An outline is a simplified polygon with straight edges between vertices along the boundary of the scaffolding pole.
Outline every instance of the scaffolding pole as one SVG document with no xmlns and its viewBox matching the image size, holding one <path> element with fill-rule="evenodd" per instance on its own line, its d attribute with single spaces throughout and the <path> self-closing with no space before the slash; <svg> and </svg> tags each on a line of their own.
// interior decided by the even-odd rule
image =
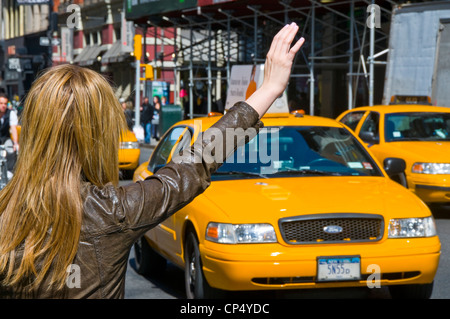
<svg viewBox="0 0 450 319">
<path fill-rule="evenodd" d="M 193 88 L 194 84 L 193 79 L 193 47 L 191 44 L 190 49 L 189 69 L 189 115 L 190 119 L 193 119 L 193 112 L 194 114 L 193 107 Z M 192 44 L 193 36 L 193 29 L 190 29 L 190 41 Z"/>
<path fill-rule="evenodd" d="M 340 95 L 349 109 L 355 108 L 359 76 L 364 75 L 355 69 L 357 62 L 354 56 L 366 57 L 367 65 L 367 85 L 368 105 L 374 105 L 374 70 L 375 64 L 387 63 L 382 61 L 374 61 L 376 50 L 385 49 L 385 42 L 387 35 L 383 29 L 370 28 L 370 41 L 366 42 L 360 43 L 359 29 L 367 26 L 367 16 L 357 15 L 355 9 L 361 11 L 370 6 L 373 17 L 375 0 L 345 0 L 337 2 L 327 2 L 316 0 L 311 0 L 300 3 L 295 0 L 277 0 L 270 4 L 276 10 L 267 10 L 263 2 L 239 8 L 231 5 L 224 9 L 217 6 L 199 7 L 195 10 L 182 11 L 179 16 L 173 15 L 159 19 L 155 16 L 154 28 L 164 28 L 169 23 L 182 30 L 190 30 L 189 36 L 178 35 L 185 44 L 176 48 L 175 56 L 184 54 L 180 50 L 190 54 L 190 58 L 184 60 L 186 64 L 176 66 L 177 80 L 184 71 L 189 84 L 189 118 L 199 115 L 194 113 L 195 81 L 207 81 L 207 109 L 209 113 L 212 109 L 214 100 L 220 98 L 219 91 L 222 79 L 229 83 L 232 63 L 255 64 L 260 62 L 265 49 L 265 41 L 260 41 L 262 36 L 269 36 L 266 31 L 262 33 L 257 28 L 270 26 L 274 28 L 292 21 L 303 24 L 302 32 L 311 48 L 302 50 L 304 61 L 299 59 L 294 64 L 291 78 L 304 78 L 309 79 L 301 89 L 301 92 L 309 92 L 309 114 L 313 115 L 320 110 L 315 106 L 321 97 L 315 95 L 315 88 L 320 78 L 316 78 L 322 70 L 345 70 L 347 81 L 345 90 Z M 327 46 L 321 45 L 324 30 L 335 30 L 338 37 Z M 220 39 L 227 48 L 223 52 L 225 56 L 225 63 L 220 62 L 217 57 L 218 43 Z M 196 77 L 195 69 L 202 64 L 206 75 Z M 338 23 L 329 23 L 325 17 L 331 15 L 338 17 Z M 386 6 L 381 8 L 382 15 L 390 15 L 391 11 Z M 201 39 L 197 41 L 195 30 L 202 30 Z M 227 34 L 219 37 L 216 30 L 226 30 Z M 241 41 L 237 47 L 232 40 L 235 36 Z M 336 52 L 327 56 L 326 52 L 333 48 Z M 362 52 L 369 48 L 369 54 Z M 216 58 L 212 55 L 215 48 Z M 327 103 L 327 112 L 331 108 Z M 302 70 L 296 74 L 295 70 Z M 342 96 L 346 90 L 346 97 Z"/>
<path fill-rule="evenodd" d="M 354 32 L 354 0 L 352 0 L 350 10 L 350 21 L 349 52 L 349 61 L 348 88 L 348 109 L 352 109 L 353 107 L 353 56 L 354 46 L 353 48 L 354 42 L 353 44 Z"/>
<path fill-rule="evenodd" d="M 212 80 L 211 67 L 212 69 L 211 60 L 211 54 L 212 50 L 211 43 L 211 22 L 208 22 L 208 59 L 207 78 L 208 76 L 207 83 L 207 113 L 208 115 L 211 111 L 212 107 L 212 91 Z"/>
<path fill-rule="evenodd" d="M 373 106 L 374 104 L 374 60 L 375 32 L 375 0 L 372 0 L 372 4 L 370 9 L 371 18 L 373 19 L 372 24 L 370 28 L 370 43 L 369 64 L 369 106 Z"/>
<path fill-rule="evenodd" d="M 314 91 L 315 87 L 314 72 L 314 61 L 313 57 L 315 56 L 315 50 L 314 46 L 315 36 L 315 2 L 312 2 L 311 5 L 311 39 L 310 43 L 311 47 L 310 56 L 310 58 L 311 56 L 309 68 L 310 66 L 310 80 L 309 78 L 310 84 L 310 115 L 314 115 Z"/>
</svg>

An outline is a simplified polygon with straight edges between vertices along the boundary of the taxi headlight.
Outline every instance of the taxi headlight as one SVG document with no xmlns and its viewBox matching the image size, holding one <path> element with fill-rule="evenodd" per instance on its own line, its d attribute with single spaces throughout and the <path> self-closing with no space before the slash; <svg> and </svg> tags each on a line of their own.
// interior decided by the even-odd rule
<svg viewBox="0 0 450 319">
<path fill-rule="evenodd" d="M 437 234 L 434 218 L 430 216 L 425 218 L 415 218 L 395 219 L 391 219 L 389 225 L 389 238 L 398 238 L 425 237 L 429 237 L 436 236 Z"/>
<path fill-rule="evenodd" d="M 450 163 L 429 163 L 415 162 L 412 167 L 412 172 L 414 173 L 427 174 L 450 174 Z"/>
<path fill-rule="evenodd" d="M 138 149 L 139 147 L 139 143 L 137 142 L 121 142 L 120 145 L 120 149 Z"/>
<path fill-rule="evenodd" d="M 206 232 L 206 239 L 218 243 L 230 244 L 253 243 L 272 243 L 277 242 L 276 235 L 273 226 L 269 224 L 229 224 L 212 222 L 208 224 Z"/>
</svg>

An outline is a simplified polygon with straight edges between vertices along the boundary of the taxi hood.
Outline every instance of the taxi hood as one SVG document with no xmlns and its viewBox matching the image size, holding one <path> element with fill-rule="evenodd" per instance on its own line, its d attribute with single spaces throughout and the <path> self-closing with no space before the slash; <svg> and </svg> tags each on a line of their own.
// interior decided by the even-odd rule
<svg viewBox="0 0 450 319">
<path fill-rule="evenodd" d="M 390 157 L 400 157 L 410 161 L 419 162 L 448 163 L 450 162 L 450 157 L 448 151 L 450 148 L 450 141 L 402 141 L 397 142 L 390 142 L 385 145 L 390 149 L 386 152 L 392 155 Z"/>
<path fill-rule="evenodd" d="M 415 195 L 410 191 L 387 178 L 381 177 L 296 177 L 223 181 L 214 181 L 203 195 L 227 216 L 232 223 L 261 222 L 276 222 L 278 218 L 310 214 L 335 213 L 359 213 L 383 215 L 387 218 L 400 217 L 424 217 L 430 214 L 425 204 Z"/>
</svg>

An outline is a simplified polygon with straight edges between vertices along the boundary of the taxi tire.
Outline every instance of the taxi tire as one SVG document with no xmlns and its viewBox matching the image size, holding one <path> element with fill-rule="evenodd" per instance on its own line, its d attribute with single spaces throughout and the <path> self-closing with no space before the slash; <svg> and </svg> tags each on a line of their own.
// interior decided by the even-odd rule
<svg viewBox="0 0 450 319">
<path fill-rule="evenodd" d="M 202 263 L 199 248 L 199 243 L 196 235 L 193 231 L 189 231 L 186 237 L 185 246 L 185 281 L 186 299 L 203 299 L 220 298 L 224 296 L 222 291 L 211 287 L 204 276 L 202 268 Z"/>
<path fill-rule="evenodd" d="M 156 276 L 161 274 L 166 270 L 167 260 L 151 248 L 147 241 L 144 237 L 141 237 L 134 245 L 136 271 L 140 274 L 150 276 Z"/>
<path fill-rule="evenodd" d="M 389 290 L 392 298 L 395 299 L 430 299 L 432 293 L 434 281 L 433 283 L 427 284 L 401 285 L 397 285 L 389 286 Z"/>
</svg>

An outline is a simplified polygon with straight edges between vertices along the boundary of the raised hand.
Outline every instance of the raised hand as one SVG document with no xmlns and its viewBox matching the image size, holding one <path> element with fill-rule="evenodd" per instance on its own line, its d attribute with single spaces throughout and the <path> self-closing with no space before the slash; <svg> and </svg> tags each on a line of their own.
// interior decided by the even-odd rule
<svg viewBox="0 0 450 319">
<path fill-rule="evenodd" d="M 276 99 L 276 98 L 280 96 L 285 89 L 288 83 L 294 58 L 296 54 L 304 43 L 304 38 L 300 38 L 291 48 L 291 45 L 299 28 L 294 22 L 282 28 L 276 35 L 273 40 L 266 58 L 263 84 L 252 96 L 248 98 L 246 102 L 252 106 L 260 115 L 261 118 Z"/>
</svg>

